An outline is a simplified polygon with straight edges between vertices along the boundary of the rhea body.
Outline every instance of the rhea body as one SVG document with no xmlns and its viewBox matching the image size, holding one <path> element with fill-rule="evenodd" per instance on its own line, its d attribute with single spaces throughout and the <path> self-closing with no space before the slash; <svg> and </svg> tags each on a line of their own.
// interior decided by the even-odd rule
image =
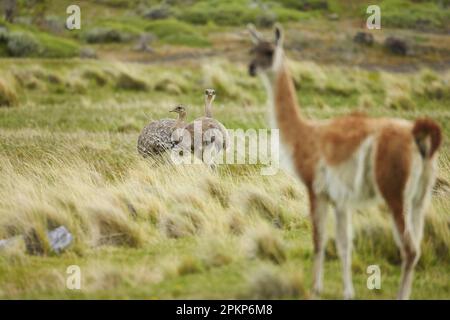
<svg viewBox="0 0 450 320">
<path fill-rule="evenodd" d="M 309 197 L 310 214 L 313 230 L 314 259 L 313 268 L 313 289 L 317 295 L 321 293 L 323 286 L 323 266 L 326 241 L 326 220 L 329 207 L 333 206 L 336 218 L 336 242 L 339 255 L 341 259 L 345 298 L 353 298 L 354 294 L 351 271 L 352 239 L 352 209 L 364 207 L 372 203 L 382 202 L 386 203 L 392 214 L 396 241 L 400 249 L 402 260 L 402 274 L 398 295 L 398 299 L 408 299 L 410 295 L 414 268 L 420 256 L 420 245 L 423 233 L 424 215 L 428 206 L 435 178 L 437 151 L 441 143 L 441 130 L 438 124 L 430 119 L 419 119 L 414 121 L 392 118 L 374 118 L 361 114 L 353 114 L 323 121 L 306 119 L 301 113 L 292 79 L 283 50 L 283 33 L 280 25 L 275 26 L 275 40 L 271 42 L 264 40 L 252 25 L 248 27 L 254 43 L 249 71 L 252 76 L 259 75 L 265 85 L 269 100 L 269 107 L 273 125 L 280 130 L 280 148 L 286 161 L 289 171 L 293 172 L 305 186 Z"/>
<path fill-rule="evenodd" d="M 179 105 L 170 111 L 178 114 L 177 119 L 163 119 L 151 122 L 143 128 L 138 138 L 137 148 L 139 153 L 144 157 L 163 154 L 166 151 L 172 149 L 178 142 L 173 140 L 173 134 L 175 130 L 183 128 L 186 124 L 185 122 L 186 116 L 186 109 L 183 105 Z"/>
<path fill-rule="evenodd" d="M 196 119 L 192 122 L 188 124 L 185 128 L 189 134 L 190 140 L 190 150 L 199 158 L 212 165 L 215 157 L 219 152 L 227 148 L 229 142 L 229 138 L 227 130 L 224 125 L 214 118 L 213 117 L 212 106 L 216 95 L 214 89 L 206 89 L 204 97 L 205 99 L 204 112 L 204 116 Z M 209 155 L 209 160 L 205 159 L 205 152 Z"/>
</svg>

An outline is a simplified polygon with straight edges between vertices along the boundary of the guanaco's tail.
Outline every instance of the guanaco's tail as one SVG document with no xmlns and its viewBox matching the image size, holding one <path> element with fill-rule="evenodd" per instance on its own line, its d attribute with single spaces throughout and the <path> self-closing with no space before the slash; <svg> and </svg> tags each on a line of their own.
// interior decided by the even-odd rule
<svg viewBox="0 0 450 320">
<path fill-rule="evenodd" d="M 412 133 L 414 137 L 419 150 L 423 158 L 431 158 L 438 149 L 441 144 L 442 140 L 442 132 L 440 126 L 434 121 L 428 118 L 422 118 L 415 121 Z"/>
</svg>

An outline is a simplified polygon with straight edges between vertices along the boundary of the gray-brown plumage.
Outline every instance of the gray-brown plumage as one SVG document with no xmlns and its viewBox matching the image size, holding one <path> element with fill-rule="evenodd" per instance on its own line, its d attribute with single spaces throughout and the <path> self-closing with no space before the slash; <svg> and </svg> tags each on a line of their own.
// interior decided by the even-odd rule
<svg viewBox="0 0 450 320">
<path fill-rule="evenodd" d="M 211 89 L 205 89 L 205 116 L 198 118 L 189 124 L 184 128 L 189 132 L 191 139 L 191 151 L 195 153 L 198 157 L 203 159 L 203 151 L 208 148 L 214 147 L 216 155 L 222 150 L 226 149 L 229 143 L 229 138 L 227 130 L 223 124 L 212 117 L 212 104 L 215 97 L 215 90 Z"/>
<path fill-rule="evenodd" d="M 178 119 L 162 119 L 157 121 L 153 121 L 143 128 L 138 138 L 137 149 L 140 154 L 145 157 L 154 155 L 158 155 L 173 148 L 178 142 L 173 140 L 172 135 L 176 129 L 185 127 L 186 110 L 183 105 L 179 105 L 170 111 L 178 114 Z"/>
</svg>

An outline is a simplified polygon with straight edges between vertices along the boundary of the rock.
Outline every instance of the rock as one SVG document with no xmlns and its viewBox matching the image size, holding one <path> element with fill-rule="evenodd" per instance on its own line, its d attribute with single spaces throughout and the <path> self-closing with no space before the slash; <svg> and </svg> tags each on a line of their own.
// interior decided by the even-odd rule
<svg viewBox="0 0 450 320">
<path fill-rule="evenodd" d="M 36 255 L 40 255 L 44 253 L 44 249 L 42 244 L 37 234 L 34 230 L 25 236 L 25 237 L 21 235 L 6 239 L 0 239 L 0 250 L 7 249 L 11 248 L 16 246 L 24 240 L 26 251 L 30 254 Z M 58 254 L 68 247 L 73 241 L 73 236 L 63 225 L 57 228 L 47 232 L 48 241 L 52 250 Z"/>
<path fill-rule="evenodd" d="M 72 235 L 64 226 L 61 226 L 47 233 L 49 241 L 51 247 L 54 252 L 59 253 L 61 252 L 65 249 L 71 244 L 73 240 L 73 236 Z"/>
<path fill-rule="evenodd" d="M 359 32 L 354 36 L 353 40 L 354 42 L 359 44 L 368 46 L 372 46 L 374 42 L 374 38 L 372 34 L 364 32 Z"/>
<path fill-rule="evenodd" d="M 405 40 L 399 38 L 393 37 L 387 37 L 384 43 L 384 46 L 390 53 L 398 55 L 407 55 L 407 54 L 409 50 L 408 46 Z"/>
<path fill-rule="evenodd" d="M 95 50 L 93 48 L 87 47 L 82 47 L 80 51 L 80 58 L 87 59 L 97 59 L 97 55 Z"/>
</svg>

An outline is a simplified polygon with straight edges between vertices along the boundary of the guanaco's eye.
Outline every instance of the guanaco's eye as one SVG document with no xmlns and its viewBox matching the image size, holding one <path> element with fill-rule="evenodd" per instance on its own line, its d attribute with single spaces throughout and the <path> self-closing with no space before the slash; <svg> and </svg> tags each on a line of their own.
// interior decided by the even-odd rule
<svg viewBox="0 0 450 320">
<path fill-rule="evenodd" d="M 271 51 L 267 51 L 263 54 L 265 54 L 265 56 L 270 57 L 272 57 L 273 53 L 273 51 L 269 50 Z"/>
</svg>

